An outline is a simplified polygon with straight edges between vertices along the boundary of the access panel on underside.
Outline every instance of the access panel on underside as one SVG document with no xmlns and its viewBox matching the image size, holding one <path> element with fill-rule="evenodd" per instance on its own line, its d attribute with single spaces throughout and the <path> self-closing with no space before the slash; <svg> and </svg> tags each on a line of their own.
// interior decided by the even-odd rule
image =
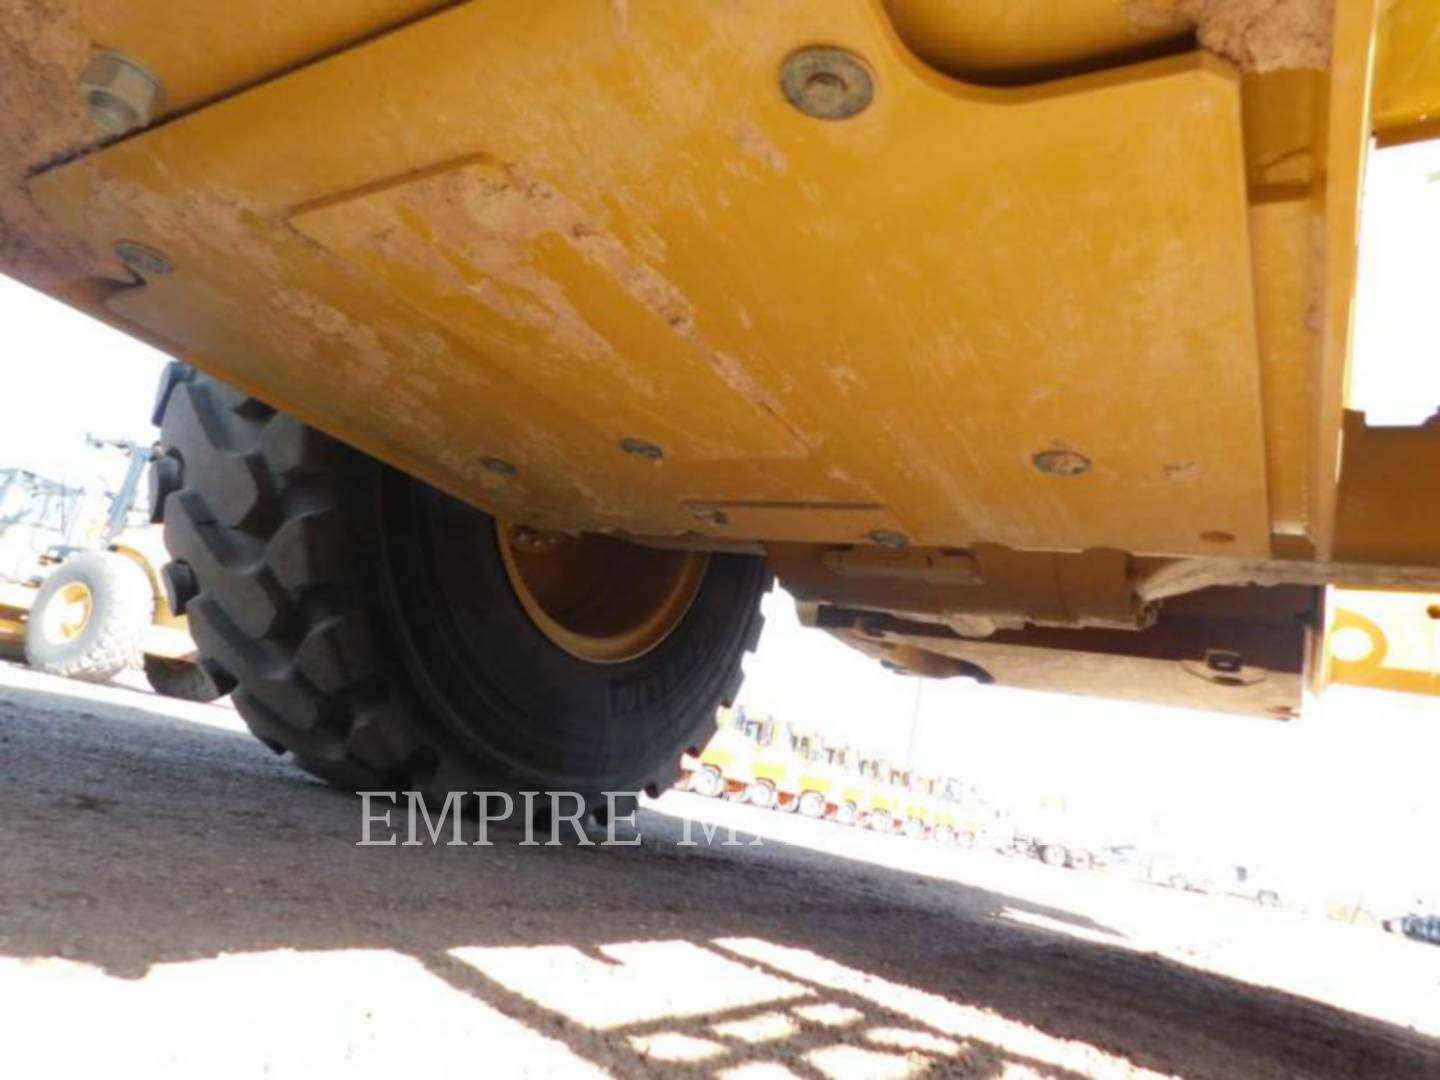
<svg viewBox="0 0 1440 1080">
<path fill-rule="evenodd" d="M 1021 89 L 979 89 L 938 75 L 907 52 L 874 2 L 717 4 L 694 0 L 638 5 L 495 1 L 452 8 L 42 175 L 34 187 L 48 211 L 104 248 L 124 238 L 163 250 L 175 270 L 111 298 L 113 310 L 215 370 L 401 466 L 504 513 L 554 525 L 856 542 L 881 529 L 917 543 L 1264 555 L 1269 532 L 1237 76 L 1224 63 L 1197 53 Z M 788 56 L 817 42 L 845 50 L 874 77 L 874 100 L 848 120 L 818 120 L 787 102 L 779 83 Z"/>
</svg>

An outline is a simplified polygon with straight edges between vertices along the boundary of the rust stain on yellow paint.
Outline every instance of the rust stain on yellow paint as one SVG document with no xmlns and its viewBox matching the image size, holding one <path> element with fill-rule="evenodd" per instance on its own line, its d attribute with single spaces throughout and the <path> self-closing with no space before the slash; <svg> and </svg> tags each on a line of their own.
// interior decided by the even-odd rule
<svg viewBox="0 0 1440 1080">
<path fill-rule="evenodd" d="M 87 117 L 77 87 L 93 48 L 62 4 L 43 0 L 3 0 L 0 4 L 0 268 L 40 288 L 53 287 L 87 273 L 98 273 L 109 263 L 91 250 L 84 239 L 54 228 L 33 202 L 28 183 L 30 172 L 52 160 L 74 153 L 95 141 L 98 135 Z"/>
</svg>

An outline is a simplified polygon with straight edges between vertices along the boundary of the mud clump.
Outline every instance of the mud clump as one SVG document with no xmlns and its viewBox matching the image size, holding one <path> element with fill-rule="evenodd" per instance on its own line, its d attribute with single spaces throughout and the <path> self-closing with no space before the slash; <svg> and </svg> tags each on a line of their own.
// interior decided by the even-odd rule
<svg viewBox="0 0 1440 1080">
<path fill-rule="evenodd" d="M 1129 13 L 1133 24 L 1142 27 L 1179 16 L 1194 24 L 1200 46 L 1235 63 L 1242 71 L 1260 73 L 1285 69 L 1324 69 L 1330 65 L 1335 0 L 1130 0 Z"/>
<path fill-rule="evenodd" d="M 84 244 L 58 232 L 44 217 L 30 195 L 27 182 L 35 170 L 86 148 L 97 139 L 80 96 L 79 80 L 93 53 L 89 42 L 70 21 L 65 4 L 50 0 L 0 0 L 0 270 L 40 287 L 58 285 L 88 273 L 100 272 L 101 264 Z"/>
</svg>

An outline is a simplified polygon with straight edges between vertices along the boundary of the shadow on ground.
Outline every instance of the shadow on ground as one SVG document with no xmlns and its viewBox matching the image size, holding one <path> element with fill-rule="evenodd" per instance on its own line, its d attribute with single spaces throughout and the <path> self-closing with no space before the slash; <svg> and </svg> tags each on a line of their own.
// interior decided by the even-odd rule
<svg viewBox="0 0 1440 1080">
<path fill-rule="evenodd" d="M 411 955 L 445 983 L 623 1076 L 656 1069 L 705 1075 L 782 1057 L 794 1074 L 821 1076 L 834 1045 L 896 1047 L 919 1070 L 989 1077 L 1017 1064 L 1053 1075 L 1089 1075 L 1084 1059 L 1051 1054 L 1055 1040 L 1077 1040 L 1106 1060 L 1194 1076 L 1440 1075 L 1440 1046 L 1405 1029 L 1093 940 L 1107 928 L 1027 900 L 787 846 L 682 847 L 676 820 L 642 811 L 640 848 L 520 847 L 512 836 L 489 848 L 359 847 L 359 801 L 318 786 L 244 735 L 174 718 L 166 701 L 138 696 L 89 701 L 37 688 L 0 685 L 0 803 L 6 839 L 0 855 L 0 956 L 83 961 L 121 978 L 142 978 L 152 966 L 234 953 L 375 949 Z M 1007 908 L 1091 930 L 1086 940 L 997 918 Z M 750 1000 L 730 992 L 743 983 L 761 988 Z"/>
</svg>

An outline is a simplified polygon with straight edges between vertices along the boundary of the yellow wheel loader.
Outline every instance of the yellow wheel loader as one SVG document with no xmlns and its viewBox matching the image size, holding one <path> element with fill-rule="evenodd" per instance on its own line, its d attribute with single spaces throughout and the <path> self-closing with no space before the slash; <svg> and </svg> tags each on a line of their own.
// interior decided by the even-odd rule
<svg viewBox="0 0 1440 1080">
<path fill-rule="evenodd" d="M 0 269 L 178 358 L 162 389 L 157 494 L 171 556 L 167 594 L 255 734 L 317 774 L 347 787 L 458 791 L 569 787 L 600 807 L 604 790 L 669 785 L 684 751 L 704 746 L 760 632 L 759 598 L 777 576 L 811 622 L 900 671 L 1290 718 L 1322 683 L 1326 588 L 1440 590 L 1439 427 L 1372 427 L 1348 400 L 1360 192 L 1369 146 L 1436 135 L 1440 88 L 1437 0 L 1071 0 L 1049 3 L 1008 0 L 546 0 L 256 0 L 236 19 L 199 0 L 47 0 L 9 5 L 0 27 Z"/>
<path fill-rule="evenodd" d="M 168 560 L 158 527 L 133 520 L 138 488 L 151 453 L 149 445 L 90 437 L 92 447 L 119 449 L 129 457 L 126 475 L 102 519 L 89 520 L 86 492 L 24 469 L 0 469 L 0 652 L 22 655 L 30 666 L 48 673 L 102 683 L 131 668 L 142 668 L 152 687 L 163 695 L 204 702 L 219 697 L 219 688 L 201 664 L 184 618 L 171 611 L 161 584 L 160 570 Z"/>
</svg>

